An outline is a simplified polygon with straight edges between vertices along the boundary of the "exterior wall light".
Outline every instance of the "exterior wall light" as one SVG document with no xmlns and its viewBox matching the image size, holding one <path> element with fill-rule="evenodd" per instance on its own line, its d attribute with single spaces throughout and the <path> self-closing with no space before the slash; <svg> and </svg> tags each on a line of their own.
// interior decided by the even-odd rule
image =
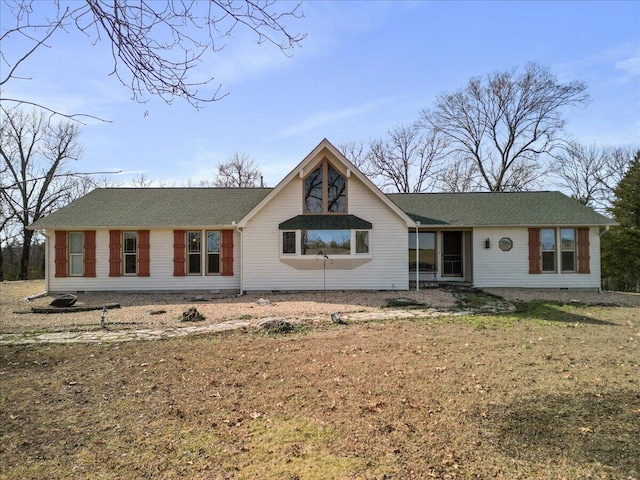
<svg viewBox="0 0 640 480">
<path fill-rule="evenodd" d="M 488 249 L 490 248 L 490 240 L 488 237 L 485 242 L 485 248 Z"/>
</svg>

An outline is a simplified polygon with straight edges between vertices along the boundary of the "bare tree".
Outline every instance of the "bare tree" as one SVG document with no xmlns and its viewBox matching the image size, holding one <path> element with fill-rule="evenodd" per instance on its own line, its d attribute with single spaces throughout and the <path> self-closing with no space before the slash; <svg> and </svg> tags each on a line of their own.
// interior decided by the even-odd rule
<svg viewBox="0 0 640 480">
<path fill-rule="evenodd" d="M 152 186 L 154 182 L 146 173 L 140 173 L 134 177 L 131 181 L 131 186 L 139 188 L 148 188 Z"/>
<path fill-rule="evenodd" d="M 628 169 L 638 149 L 633 147 L 599 147 L 594 144 L 587 146 L 571 141 L 557 157 L 553 170 L 554 175 L 558 178 L 558 185 L 568 190 L 575 199 L 604 213 L 610 206 L 614 198 L 614 191 Z"/>
<path fill-rule="evenodd" d="M 438 172 L 440 162 L 446 145 L 443 138 L 433 130 L 425 130 L 416 123 L 401 125 L 397 125 L 388 131 L 385 139 L 374 140 L 370 142 L 369 167 L 369 173 L 383 190 L 390 190 L 400 193 L 417 193 L 426 191 L 433 188 Z"/>
<path fill-rule="evenodd" d="M 4 19 L 0 36 L 0 73 L 0 88 L 7 85 L 9 81 L 24 80 L 20 75 L 20 69 L 39 48 L 52 46 L 56 34 L 77 29 L 92 42 L 106 41 L 110 43 L 113 66 L 112 74 L 131 91 L 133 99 L 144 102 L 146 93 L 158 96 L 169 104 L 177 97 L 184 99 L 197 108 L 203 102 L 217 101 L 227 94 L 221 94 L 219 85 L 207 93 L 200 91 L 214 81 L 213 77 L 193 75 L 193 68 L 208 60 L 208 54 L 219 51 L 238 29 L 252 31 L 258 44 L 271 44 L 285 53 L 300 44 L 307 34 L 290 33 L 288 22 L 302 18 L 299 3 L 278 3 L 274 0 L 211 0 L 207 1 L 141 0 L 85 0 L 81 2 L 66 0 L 43 2 L 32 0 L 1 0 Z M 8 41 L 23 42 L 28 46 L 10 58 L 5 47 Z M 26 98 L 2 98 L 1 101 L 35 105 Z M 78 118 L 77 114 L 66 114 L 67 117 Z M 38 104 L 53 113 L 60 113 Z"/>
<path fill-rule="evenodd" d="M 444 93 L 437 96 L 434 108 L 421 111 L 421 120 L 424 125 L 440 132 L 448 139 L 450 156 L 456 159 L 475 162 L 483 188 L 492 191 L 506 191 L 526 189 L 544 174 L 544 160 L 559 147 L 563 136 L 564 120 L 562 116 L 563 109 L 583 104 L 588 100 L 585 83 L 576 81 L 560 84 L 548 68 L 535 63 L 528 63 L 521 74 L 514 69 L 471 79 L 467 86 L 452 93 Z"/>
<path fill-rule="evenodd" d="M 30 248 L 34 237 L 34 231 L 26 229 L 29 225 L 58 207 L 69 202 L 76 188 L 77 175 L 66 169 L 68 161 L 80 158 L 82 150 L 77 140 L 79 133 L 78 125 L 67 122 L 52 124 L 44 112 L 33 111 L 30 115 L 17 108 L 9 109 L 0 106 L 0 158 L 3 163 L 0 193 L 8 213 L 22 229 L 22 252 L 20 270 L 20 277 L 26 280 L 28 273 Z"/>
<path fill-rule="evenodd" d="M 478 183 L 479 175 L 476 163 L 467 158 L 463 158 L 450 161 L 441 169 L 437 176 L 438 189 L 445 192 L 458 193 L 480 191 L 483 187 Z"/>
<path fill-rule="evenodd" d="M 222 162 L 217 165 L 217 173 L 214 182 L 214 186 L 219 187 L 231 187 L 238 188 L 264 186 L 262 182 L 262 174 L 254 160 L 250 159 L 247 155 L 243 154 L 235 153 L 226 162 Z"/>
<path fill-rule="evenodd" d="M 362 140 L 358 141 L 348 140 L 337 145 L 338 150 L 355 166 L 366 175 L 368 175 L 370 157 L 371 153 L 368 143 Z"/>
</svg>

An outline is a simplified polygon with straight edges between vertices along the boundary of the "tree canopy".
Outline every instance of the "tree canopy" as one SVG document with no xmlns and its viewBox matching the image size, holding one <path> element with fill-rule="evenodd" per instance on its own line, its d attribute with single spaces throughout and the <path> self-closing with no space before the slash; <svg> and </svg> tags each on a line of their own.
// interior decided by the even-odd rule
<svg viewBox="0 0 640 480">
<path fill-rule="evenodd" d="M 610 233 L 604 235 L 602 241 L 602 265 L 603 275 L 614 278 L 613 288 L 640 292 L 640 149 L 632 161 L 625 175 L 614 190 L 615 198 L 610 210 L 619 226 L 613 227 Z"/>
</svg>

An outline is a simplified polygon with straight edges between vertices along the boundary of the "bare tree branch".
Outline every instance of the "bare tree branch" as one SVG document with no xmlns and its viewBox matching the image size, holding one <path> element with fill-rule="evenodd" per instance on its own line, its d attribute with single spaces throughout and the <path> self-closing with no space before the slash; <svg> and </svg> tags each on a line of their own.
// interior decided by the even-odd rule
<svg viewBox="0 0 640 480">
<path fill-rule="evenodd" d="M 626 173 L 638 149 L 637 147 L 599 147 L 595 145 L 586 146 L 575 142 L 570 142 L 556 158 L 553 174 L 557 177 L 556 183 L 570 192 L 573 197 L 603 213 L 607 212 L 614 199 L 614 190 Z"/>
<path fill-rule="evenodd" d="M 94 44 L 103 40 L 109 42 L 113 64 L 112 74 L 130 91 L 134 100 L 145 103 L 145 94 L 156 95 L 169 104 L 177 97 L 185 100 L 198 109 L 202 103 L 218 101 L 225 96 L 219 85 L 206 92 L 199 91 L 213 83 L 214 77 L 205 76 L 201 81 L 192 73 L 193 69 L 209 60 L 207 54 L 224 48 L 224 41 L 236 33 L 236 29 L 253 33 L 258 44 L 270 43 L 286 55 L 303 41 L 307 34 L 290 33 L 288 21 L 303 18 L 299 3 L 286 3 L 273 0 L 211 0 L 207 1 L 185 0 L 85 0 L 81 2 L 66 0 L 56 0 L 52 3 L 43 3 L 33 0 L 2 0 L 7 15 L 11 15 L 16 21 L 9 27 L 3 27 L 0 38 L 2 44 L 15 37 L 19 40 L 29 39 L 31 45 L 15 59 L 10 58 L 0 49 L 4 73 L 0 78 L 0 87 L 12 80 L 21 80 L 17 72 L 34 53 L 54 40 L 54 34 L 74 28 L 84 33 Z M 38 14 L 53 5 L 57 8 L 53 19 Z M 80 114 L 64 114 L 42 105 L 38 106 L 76 121 Z M 26 99 L 0 98 L 6 102 L 36 104 Z"/>
<path fill-rule="evenodd" d="M 381 189 L 402 193 L 416 193 L 433 190 L 446 144 L 444 138 L 435 131 L 422 129 L 418 123 L 398 125 L 389 130 L 385 139 L 374 140 L 370 142 L 370 152 L 368 156 L 368 172 L 378 183 Z"/>
<path fill-rule="evenodd" d="M 563 109 L 583 104 L 588 100 L 585 84 L 581 82 L 559 83 L 548 68 L 535 63 L 528 63 L 522 73 L 517 73 L 516 69 L 489 74 L 485 77 L 471 79 L 467 86 L 452 93 L 445 93 L 438 95 L 433 109 L 426 109 L 421 112 L 421 121 L 423 125 L 439 132 L 447 138 L 449 156 L 459 162 L 474 161 L 484 189 L 491 191 L 507 191 L 527 189 L 546 172 L 543 162 L 562 146 L 564 121 L 561 114 Z"/>
<path fill-rule="evenodd" d="M 254 160 L 250 159 L 247 155 L 243 154 L 235 153 L 226 162 L 222 162 L 217 165 L 217 174 L 214 182 L 214 186 L 219 187 L 243 188 L 250 187 L 264 186 L 262 180 L 262 174 Z"/>
</svg>

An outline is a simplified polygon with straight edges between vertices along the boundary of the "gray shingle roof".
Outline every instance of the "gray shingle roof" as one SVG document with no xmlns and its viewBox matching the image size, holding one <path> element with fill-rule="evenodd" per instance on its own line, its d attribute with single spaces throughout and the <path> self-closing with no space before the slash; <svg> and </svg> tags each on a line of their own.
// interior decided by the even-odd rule
<svg viewBox="0 0 640 480">
<path fill-rule="evenodd" d="M 190 227 L 229 226 L 243 217 L 273 189 L 264 188 L 105 188 L 95 190 L 33 224 L 30 228 L 88 228 L 111 227 Z M 424 225 L 461 226 L 571 225 L 576 226 L 614 225 L 615 222 L 559 192 L 516 192 L 512 193 L 457 193 L 413 194 L 387 194 L 389 198 L 411 217 Z"/>
<path fill-rule="evenodd" d="M 512 193 L 445 193 L 423 194 L 388 194 L 387 196 L 411 217 L 425 225 L 480 226 L 506 226 L 529 225 L 535 226 L 554 225 L 590 226 L 603 225 L 614 225 L 615 222 L 559 192 L 514 192 Z"/>
<path fill-rule="evenodd" d="M 268 188 L 101 188 L 93 191 L 34 223 L 31 228 L 74 228 L 97 227 L 186 227 L 227 226 L 240 220 L 252 208 L 270 192 Z"/>
</svg>

